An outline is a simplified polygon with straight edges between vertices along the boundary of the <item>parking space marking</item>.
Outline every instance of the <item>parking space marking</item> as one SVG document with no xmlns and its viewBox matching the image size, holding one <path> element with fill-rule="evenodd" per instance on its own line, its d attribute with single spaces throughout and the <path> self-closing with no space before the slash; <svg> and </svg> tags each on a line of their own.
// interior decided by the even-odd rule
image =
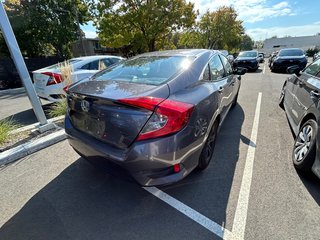
<svg viewBox="0 0 320 240">
<path fill-rule="evenodd" d="M 255 113 L 252 130 L 250 140 L 250 144 L 248 148 L 245 165 L 244 169 L 238 201 L 235 215 L 233 224 L 232 233 L 241 239 L 244 239 L 246 224 L 249 200 L 251 183 L 252 180 L 253 166 L 255 154 L 256 144 L 257 139 L 258 129 L 260 114 L 261 102 L 262 94 L 260 91 L 259 93 L 256 106 Z"/>
<path fill-rule="evenodd" d="M 144 189 L 153 195 L 166 203 L 177 210 L 191 219 L 204 227 L 211 232 L 224 239 L 225 238 L 232 239 L 232 233 L 218 224 L 183 203 L 167 194 L 159 189 L 155 187 L 144 187 Z"/>
<path fill-rule="evenodd" d="M 264 62 L 263 71 L 262 73 L 265 74 L 265 72 L 266 66 Z"/>
</svg>

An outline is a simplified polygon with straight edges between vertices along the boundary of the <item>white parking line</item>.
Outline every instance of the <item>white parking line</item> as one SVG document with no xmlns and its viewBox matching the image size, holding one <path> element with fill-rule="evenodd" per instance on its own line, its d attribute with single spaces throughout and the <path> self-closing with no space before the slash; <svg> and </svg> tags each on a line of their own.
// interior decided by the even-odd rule
<svg viewBox="0 0 320 240">
<path fill-rule="evenodd" d="M 262 93 L 260 92 L 258 96 L 253 124 L 250 140 L 250 144 L 248 148 L 245 165 L 241 185 L 236 211 L 233 224 L 232 233 L 240 239 L 244 239 L 246 224 L 249 200 L 251 183 L 252 179 L 253 166 L 255 154 L 256 145 L 258 130 L 259 121 L 261 104 Z"/>
<path fill-rule="evenodd" d="M 265 74 L 266 64 L 264 62 L 263 71 L 262 73 Z"/>
<path fill-rule="evenodd" d="M 226 238 L 231 239 L 232 237 L 232 233 L 228 230 L 196 211 L 188 206 L 167 194 L 159 189 L 155 187 L 144 187 L 145 190 L 152 194 L 156 197 L 165 202 L 169 205 L 177 210 L 191 219 L 204 227 L 208 230 L 220 237 L 222 238 Z"/>
</svg>

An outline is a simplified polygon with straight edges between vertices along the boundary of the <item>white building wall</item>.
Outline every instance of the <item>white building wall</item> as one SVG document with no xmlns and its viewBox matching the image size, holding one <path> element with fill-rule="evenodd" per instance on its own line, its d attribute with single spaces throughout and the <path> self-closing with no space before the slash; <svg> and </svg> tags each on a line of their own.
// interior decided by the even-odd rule
<svg viewBox="0 0 320 240">
<path fill-rule="evenodd" d="M 304 50 L 305 51 L 310 48 L 320 47 L 320 35 L 315 35 L 317 36 L 310 36 L 294 37 L 274 38 L 267 39 L 264 41 L 264 45 L 260 52 L 264 52 L 267 56 L 268 55 L 275 51 L 279 50 L 283 48 L 300 48 Z"/>
</svg>

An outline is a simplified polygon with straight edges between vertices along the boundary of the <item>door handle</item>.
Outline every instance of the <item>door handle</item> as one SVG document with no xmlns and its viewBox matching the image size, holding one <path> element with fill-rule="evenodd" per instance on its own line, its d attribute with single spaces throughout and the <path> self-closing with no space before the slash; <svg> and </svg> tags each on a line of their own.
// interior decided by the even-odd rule
<svg viewBox="0 0 320 240">
<path fill-rule="evenodd" d="M 320 97 L 320 93 L 318 91 L 314 90 L 310 92 L 310 94 L 312 97 L 316 97 L 319 98 Z"/>
<path fill-rule="evenodd" d="M 219 87 L 219 91 L 218 89 L 219 93 L 222 93 L 224 89 L 223 87 Z"/>
</svg>

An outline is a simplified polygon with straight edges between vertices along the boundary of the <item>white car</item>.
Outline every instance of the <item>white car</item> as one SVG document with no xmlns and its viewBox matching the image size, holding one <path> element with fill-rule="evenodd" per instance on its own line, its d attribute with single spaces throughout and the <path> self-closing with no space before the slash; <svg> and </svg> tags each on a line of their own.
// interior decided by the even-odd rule
<svg viewBox="0 0 320 240">
<path fill-rule="evenodd" d="M 56 102 L 60 101 L 65 97 L 65 93 L 63 89 L 65 86 L 89 77 L 93 75 L 99 71 L 103 68 L 108 67 L 118 62 L 124 58 L 116 56 L 106 55 L 99 55 L 95 56 L 91 56 L 75 58 L 71 59 L 66 62 L 71 66 L 70 76 L 70 80 L 67 85 L 63 78 L 61 71 L 61 64 L 56 64 L 48 67 L 33 71 L 33 77 L 34 85 L 37 95 L 41 98 L 48 100 L 52 102 Z"/>
</svg>

